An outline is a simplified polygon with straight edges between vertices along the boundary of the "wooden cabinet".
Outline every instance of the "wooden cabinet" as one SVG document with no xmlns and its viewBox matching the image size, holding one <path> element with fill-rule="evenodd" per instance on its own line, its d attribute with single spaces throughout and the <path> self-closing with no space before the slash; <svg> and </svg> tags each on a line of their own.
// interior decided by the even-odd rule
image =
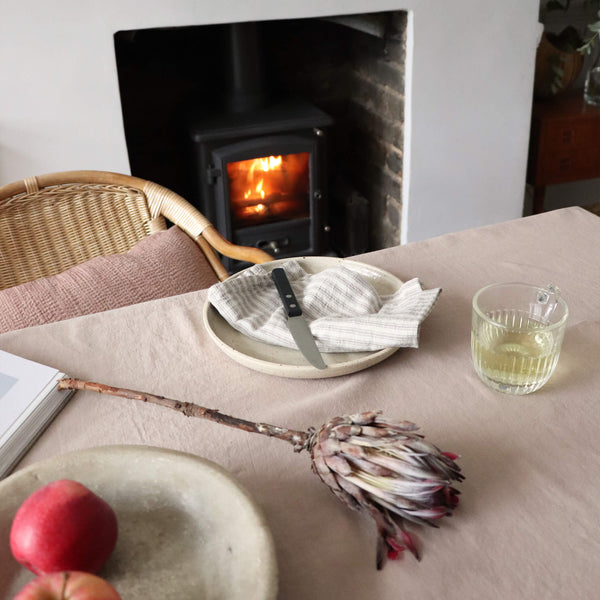
<svg viewBox="0 0 600 600">
<path fill-rule="evenodd" d="M 534 186 L 534 213 L 544 212 L 545 186 L 550 185 L 600 177 L 600 108 L 586 104 L 583 99 L 583 92 L 579 90 L 563 94 L 550 100 L 534 102 L 533 108 L 527 177 L 527 182 Z"/>
</svg>

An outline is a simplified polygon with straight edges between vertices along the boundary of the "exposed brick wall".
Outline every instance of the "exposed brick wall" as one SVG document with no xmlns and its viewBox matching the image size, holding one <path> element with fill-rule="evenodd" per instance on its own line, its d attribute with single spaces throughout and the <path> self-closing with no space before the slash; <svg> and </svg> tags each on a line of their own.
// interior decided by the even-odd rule
<svg viewBox="0 0 600 600">
<path fill-rule="evenodd" d="M 391 15 L 390 30 L 383 45 L 376 39 L 363 36 L 353 48 L 352 88 L 356 92 L 351 95 L 350 110 L 354 124 L 352 144 L 355 150 L 351 158 L 351 171 L 356 174 L 355 184 L 370 203 L 372 249 L 387 247 L 400 243 L 400 227 L 402 204 L 402 163 L 404 124 L 400 116 L 404 114 L 404 88 L 406 12 L 396 12 Z"/>
<path fill-rule="evenodd" d="M 402 182 L 404 90 L 406 43 L 406 11 L 387 12 L 385 37 L 381 38 L 338 24 L 312 19 L 271 24 L 266 28 L 271 66 L 270 78 L 285 88 L 303 95 L 333 116 L 336 121 L 331 147 L 333 175 L 331 179 L 332 225 L 334 229 L 358 227 L 364 231 L 364 241 L 358 233 L 338 232 L 340 251 L 350 253 L 378 249 L 399 244 L 402 206 Z M 364 213 L 365 202 L 368 207 L 368 225 Z"/>
</svg>

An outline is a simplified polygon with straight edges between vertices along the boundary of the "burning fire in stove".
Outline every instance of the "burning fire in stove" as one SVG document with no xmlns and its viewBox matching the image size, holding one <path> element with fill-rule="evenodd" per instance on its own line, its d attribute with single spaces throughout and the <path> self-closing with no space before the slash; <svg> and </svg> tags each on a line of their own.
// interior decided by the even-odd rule
<svg viewBox="0 0 600 600">
<path fill-rule="evenodd" d="M 234 226 L 239 227 L 276 221 L 300 218 L 309 216 L 309 153 L 297 153 L 293 154 L 263 157 L 228 163 L 229 191 L 231 210 Z"/>
<path fill-rule="evenodd" d="M 246 191 L 244 197 L 247 199 L 259 196 L 261 199 L 265 199 L 264 180 L 265 175 L 256 177 L 254 172 L 258 169 L 260 173 L 267 173 L 276 169 L 281 168 L 282 162 L 282 156 L 270 156 L 249 161 L 251 164 L 248 175 L 249 182 L 251 187 Z M 251 188 L 257 178 L 258 182 L 254 191 Z"/>
</svg>

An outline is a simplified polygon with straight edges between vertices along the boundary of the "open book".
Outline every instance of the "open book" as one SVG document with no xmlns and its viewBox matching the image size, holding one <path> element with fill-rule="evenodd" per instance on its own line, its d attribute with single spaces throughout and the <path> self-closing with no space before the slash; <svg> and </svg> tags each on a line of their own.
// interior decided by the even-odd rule
<svg viewBox="0 0 600 600">
<path fill-rule="evenodd" d="M 69 390 L 59 391 L 56 382 L 65 375 L 54 368 L 0 350 L 0 478 L 7 476 L 19 460 L 65 404 L 73 392 Z"/>
</svg>

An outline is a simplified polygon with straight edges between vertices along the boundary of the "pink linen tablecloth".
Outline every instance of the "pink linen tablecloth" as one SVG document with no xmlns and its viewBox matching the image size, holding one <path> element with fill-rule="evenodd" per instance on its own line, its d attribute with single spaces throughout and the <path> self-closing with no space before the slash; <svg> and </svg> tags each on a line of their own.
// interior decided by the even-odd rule
<svg viewBox="0 0 600 600">
<path fill-rule="evenodd" d="M 206 290 L 1 335 L 0 348 L 51 365 L 74 376 L 194 402 L 240 417 L 300 429 L 321 425 L 333 416 L 380 408 L 388 418 L 414 420 L 430 442 L 461 455 L 459 462 L 465 475 L 460 506 L 438 529 L 414 528 L 424 552 L 420 564 L 409 554 L 378 572 L 375 568 L 375 529 L 372 522 L 342 505 L 311 471 L 309 457 L 282 442 L 185 417 L 163 408 L 79 391 L 26 456 L 20 466 L 75 449 L 111 444 L 143 444 L 176 449 L 208 458 L 229 470 L 251 493 L 263 510 L 276 543 L 280 600 L 515 599 L 593 599 L 600 595 L 600 308 L 600 218 L 578 208 L 570 208 L 362 255 L 357 259 L 384 269 L 404 280 L 419 276 L 425 288 L 441 286 L 444 292 L 422 328 L 419 349 L 403 349 L 368 370 L 338 378 L 315 380 L 284 379 L 252 371 L 228 358 L 212 342 L 201 323 Z M 555 374 L 543 389 L 526 397 L 507 396 L 487 389 L 474 374 L 470 352 L 471 297 L 485 283 L 517 281 L 559 285 L 571 311 L 561 357 Z"/>
</svg>

